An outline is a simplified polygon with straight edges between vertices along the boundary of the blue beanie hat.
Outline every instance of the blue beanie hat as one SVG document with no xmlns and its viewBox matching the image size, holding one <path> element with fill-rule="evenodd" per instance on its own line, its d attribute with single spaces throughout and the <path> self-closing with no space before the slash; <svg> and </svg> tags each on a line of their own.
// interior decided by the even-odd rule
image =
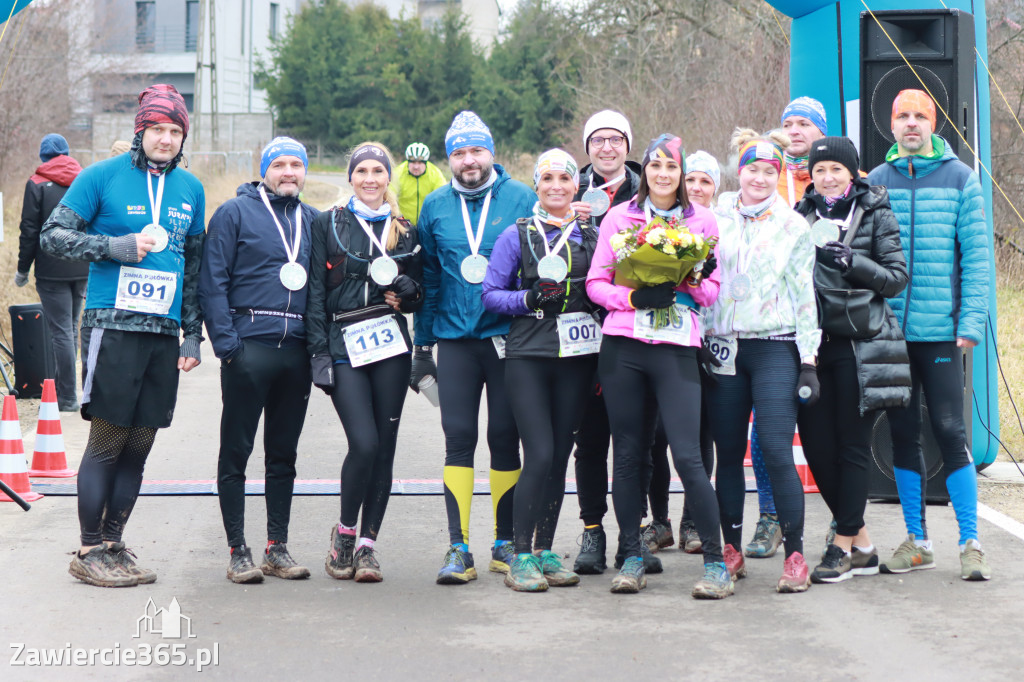
<svg viewBox="0 0 1024 682">
<path fill-rule="evenodd" d="M 808 119 L 820 130 L 823 135 L 828 136 L 826 117 L 826 113 L 823 104 L 815 99 L 804 96 L 794 99 L 784 110 L 781 117 L 781 121 L 784 125 L 786 119 L 792 116 L 801 116 Z"/>
<path fill-rule="evenodd" d="M 494 147 L 493 140 L 490 130 L 477 114 L 471 111 L 461 111 L 454 119 L 445 137 L 446 155 L 450 155 L 457 149 L 469 146 L 475 146 L 484 147 L 494 154 Z"/>
<path fill-rule="evenodd" d="M 261 155 L 260 176 L 264 177 L 271 163 L 277 158 L 281 156 L 294 156 L 299 158 L 303 163 L 304 167 L 308 168 L 308 161 L 306 149 L 300 142 L 288 137 L 276 137 L 263 150 Z"/>
<path fill-rule="evenodd" d="M 63 155 L 67 155 L 71 152 L 67 141 L 62 135 L 50 133 L 43 137 L 41 141 L 39 153 L 41 161 L 46 162 L 57 156 Z"/>
</svg>

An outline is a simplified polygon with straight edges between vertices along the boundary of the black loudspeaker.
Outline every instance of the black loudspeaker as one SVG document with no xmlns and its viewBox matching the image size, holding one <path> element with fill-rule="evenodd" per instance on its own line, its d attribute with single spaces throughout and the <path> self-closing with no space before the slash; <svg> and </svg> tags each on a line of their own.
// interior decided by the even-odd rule
<svg viewBox="0 0 1024 682">
<path fill-rule="evenodd" d="M 52 344 L 41 304 L 14 305 L 9 307 L 11 322 L 15 369 L 15 381 L 18 392 L 18 398 L 42 398 L 42 384 L 46 378 L 53 378 L 55 374 L 55 361 L 52 350 Z"/>
<path fill-rule="evenodd" d="M 861 12 L 860 127 L 860 153 L 862 169 L 869 171 L 885 161 L 885 155 L 895 142 L 891 132 L 891 107 L 896 95 L 903 89 L 918 89 L 931 93 L 936 103 L 936 134 L 948 141 L 962 161 L 973 168 L 976 160 L 961 138 L 975 148 L 975 40 L 973 15 L 955 9 L 947 10 L 929 10 Z M 951 126 L 942 111 L 947 112 L 959 132 Z M 906 65 L 901 52 L 913 66 L 913 71 Z"/>
<path fill-rule="evenodd" d="M 869 467 L 869 481 L 868 496 L 870 500 L 899 501 L 895 480 L 893 461 L 893 449 L 889 422 L 887 414 L 884 410 L 880 410 L 876 418 L 873 428 L 871 447 L 874 466 Z M 946 474 L 938 445 L 932 430 L 927 406 L 922 395 L 922 426 L 921 443 L 924 456 L 927 479 L 925 498 L 927 503 L 945 503 L 950 500 L 945 483 Z"/>
</svg>

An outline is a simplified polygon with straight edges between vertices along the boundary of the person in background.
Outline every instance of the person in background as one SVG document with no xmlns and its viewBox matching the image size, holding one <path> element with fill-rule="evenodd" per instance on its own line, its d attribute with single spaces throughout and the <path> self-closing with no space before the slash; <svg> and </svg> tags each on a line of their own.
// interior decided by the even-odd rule
<svg viewBox="0 0 1024 682">
<path fill-rule="evenodd" d="M 60 135 L 51 133 L 42 138 L 39 154 L 42 163 L 26 183 L 21 217 L 18 262 L 14 281 L 18 287 L 26 286 L 30 267 L 35 266 L 36 289 L 40 299 L 50 336 L 55 370 L 54 376 L 59 411 L 74 412 L 79 409 L 76 374 L 79 322 L 84 304 L 89 268 L 88 262 L 64 260 L 51 255 L 40 248 L 39 239 L 42 227 L 82 169 L 78 161 L 71 157 L 67 140 Z"/>
<path fill-rule="evenodd" d="M 110 154 L 110 158 L 130 151 L 131 143 L 124 140 L 117 140 L 112 143 Z"/>
<path fill-rule="evenodd" d="M 414 226 L 418 223 L 420 213 L 425 199 L 433 191 L 445 185 L 446 180 L 441 170 L 430 161 L 430 151 L 426 144 L 415 142 L 407 146 L 405 152 L 405 160 L 395 169 L 392 187 L 398 198 L 398 207 L 402 216 Z"/>
</svg>

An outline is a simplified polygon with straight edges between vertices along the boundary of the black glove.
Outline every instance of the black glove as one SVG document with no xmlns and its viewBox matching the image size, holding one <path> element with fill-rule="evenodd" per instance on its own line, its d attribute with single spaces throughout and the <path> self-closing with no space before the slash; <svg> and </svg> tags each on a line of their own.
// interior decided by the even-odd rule
<svg viewBox="0 0 1024 682">
<path fill-rule="evenodd" d="M 722 364 L 709 347 L 706 340 L 702 340 L 701 346 L 697 352 L 697 357 L 699 366 L 709 378 L 713 376 L 713 367 L 721 367 Z"/>
<path fill-rule="evenodd" d="M 852 251 L 850 246 L 838 241 L 829 241 L 822 246 L 823 250 L 827 251 L 833 258 L 837 268 L 844 273 L 850 268 L 852 260 Z"/>
<path fill-rule="evenodd" d="M 382 288 L 393 293 L 404 302 L 410 302 L 415 300 L 418 296 L 418 287 L 415 281 L 406 275 L 400 273 L 390 285 Z"/>
<path fill-rule="evenodd" d="M 526 296 L 526 304 L 532 310 L 543 310 L 547 312 L 557 304 L 558 310 L 562 307 L 565 295 L 565 285 L 550 279 L 538 279 L 531 287 Z"/>
<path fill-rule="evenodd" d="M 661 284 L 634 290 L 630 296 L 630 302 L 634 309 L 661 309 L 671 307 L 675 302 L 675 285 L 671 282 L 666 282 Z"/>
<path fill-rule="evenodd" d="M 419 393 L 419 384 L 422 379 L 427 376 L 437 377 L 437 368 L 433 356 L 433 346 L 414 346 L 413 352 L 409 385 L 414 392 Z"/>
<path fill-rule="evenodd" d="M 312 381 L 314 385 L 323 390 L 326 394 L 331 395 L 335 386 L 333 364 L 333 358 L 328 354 L 316 354 L 311 359 L 311 363 Z"/>
<path fill-rule="evenodd" d="M 800 372 L 796 392 L 798 401 L 802 404 L 808 406 L 814 405 L 818 400 L 820 396 L 820 384 L 817 376 L 816 367 L 808 363 L 801 363 Z"/>
<path fill-rule="evenodd" d="M 701 269 L 698 273 L 705 279 L 709 277 L 717 268 L 717 259 L 713 249 L 704 261 Z"/>
</svg>

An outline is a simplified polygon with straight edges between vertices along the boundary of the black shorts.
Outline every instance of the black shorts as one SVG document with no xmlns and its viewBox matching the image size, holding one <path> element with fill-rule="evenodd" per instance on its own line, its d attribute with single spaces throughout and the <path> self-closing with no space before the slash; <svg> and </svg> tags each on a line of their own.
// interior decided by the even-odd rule
<svg viewBox="0 0 1024 682">
<path fill-rule="evenodd" d="M 97 328 L 84 328 L 82 332 L 83 383 L 82 417 L 90 421 L 92 416 L 122 427 L 143 426 L 153 428 L 164 428 L 170 425 L 175 407 L 179 376 L 177 365 L 179 354 L 178 339 L 174 336 L 145 332 L 134 332 Z"/>
</svg>

